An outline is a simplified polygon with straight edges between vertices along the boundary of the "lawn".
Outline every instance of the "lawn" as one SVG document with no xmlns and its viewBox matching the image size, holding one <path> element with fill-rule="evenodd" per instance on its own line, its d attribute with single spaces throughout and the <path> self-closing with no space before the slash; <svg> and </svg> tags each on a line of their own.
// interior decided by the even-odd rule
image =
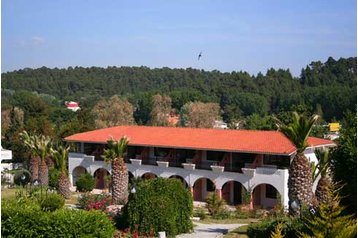
<svg viewBox="0 0 358 238">
<path fill-rule="evenodd" d="M 246 225 L 235 229 L 229 233 L 224 236 L 224 238 L 248 238 L 248 236 L 246 234 L 248 226 Z"/>
<path fill-rule="evenodd" d="M 10 199 L 15 198 L 15 194 L 17 190 L 17 188 L 1 188 L 1 199 Z"/>
<path fill-rule="evenodd" d="M 196 221 L 198 222 L 206 224 L 210 224 L 214 223 L 219 224 L 235 224 L 237 223 L 242 224 L 246 224 L 255 223 L 259 222 L 259 219 L 250 218 L 244 219 L 231 218 L 227 219 L 223 219 L 221 220 L 209 218 L 206 218 L 203 220 Z"/>
<path fill-rule="evenodd" d="M 1 191 L 1 199 L 14 199 L 16 195 L 16 192 L 19 191 L 20 188 L 2 188 Z M 68 199 L 66 199 L 65 204 L 73 204 L 73 205 L 77 203 L 78 196 L 82 193 L 74 192 L 72 192 L 71 195 L 72 196 Z"/>
</svg>

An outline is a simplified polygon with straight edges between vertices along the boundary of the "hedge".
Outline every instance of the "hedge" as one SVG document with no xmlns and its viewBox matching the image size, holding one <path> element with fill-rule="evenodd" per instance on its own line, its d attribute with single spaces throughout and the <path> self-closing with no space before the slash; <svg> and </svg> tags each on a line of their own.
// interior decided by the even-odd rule
<svg viewBox="0 0 358 238">
<path fill-rule="evenodd" d="M 38 204 L 31 202 L 20 202 L 5 200 L 7 201 L 2 201 L 1 216 L 1 236 L 13 238 L 18 237 L 88 237 L 109 238 L 113 237 L 115 229 L 111 221 L 110 221 L 105 213 L 98 211 L 89 211 L 65 209 L 56 210 L 55 212 L 50 212 L 42 211 Z"/>
<path fill-rule="evenodd" d="M 277 218 L 269 218 L 271 217 L 264 219 L 258 223 L 253 223 L 249 225 L 247 230 L 247 234 L 249 238 L 265 238 L 270 237 L 272 232 L 274 231 L 277 224 L 281 222 L 283 225 L 283 231 L 284 237 L 293 238 L 300 237 L 297 233 L 305 231 L 304 225 L 300 218 L 281 217 Z"/>
<path fill-rule="evenodd" d="M 139 232 L 151 232 L 153 229 L 155 232 L 164 231 L 170 236 L 174 236 L 181 233 L 187 233 L 191 231 L 193 227 L 190 219 L 193 211 L 193 203 L 191 194 L 189 190 L 185 188 L 179 180 L 175 179 L 156 178 L 139 182 L 136 186 L 136 193 L 130 194 L 128 203 L 123 208 L 122 226 L 126 226 L 133 230 L 137 228 Z"/>
</svg>

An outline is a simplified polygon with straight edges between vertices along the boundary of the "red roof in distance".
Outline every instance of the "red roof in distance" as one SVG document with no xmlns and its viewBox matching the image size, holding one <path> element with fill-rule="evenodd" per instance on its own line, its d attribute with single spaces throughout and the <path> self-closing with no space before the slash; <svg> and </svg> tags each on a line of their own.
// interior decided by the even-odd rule
<svg viewBox="0 0 358 238">
<path fill-rule="evenodd" d="M 157 127 L 141 126 L 118 126 L 109 128 L 102 129 L 76 134 L 65 138 L 66 141 L 70 141 L 100 143 L 106 143 L 111 137 L 116 140 L 126 136 L 129 138 L 129 145 L 177 148 L 226 151 L 250 153 L 278 154 L 289 155 L 296 151 L 295 145 L 280 132 L 276 131 L 235 130 L 206 129 L 200 128 Z M 333 141 L 310 137 L 309 142 L 313 142 L 312 146 L 334 145 Z"/>
</svg>

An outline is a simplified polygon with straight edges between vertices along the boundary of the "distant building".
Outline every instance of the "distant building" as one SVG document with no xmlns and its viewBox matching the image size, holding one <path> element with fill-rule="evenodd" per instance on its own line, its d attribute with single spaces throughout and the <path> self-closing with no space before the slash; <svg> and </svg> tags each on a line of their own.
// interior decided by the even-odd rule
<svg viewBox="0 0 358 238">
<path fill-rule="evenodd" d="M 334 140 L 339 138 L 340 132 L 339 134 L 340 124 L 338 123 L 329 123 L 328 126 L 329 131 L 325 136 L 325 137 L 331 139 L 329 140 Z"/>
<path fill-rule="evenodd" d="M 75 112 L 80 109 L 79 104 L 77 102 L 69 101 L 71 102 L 66 101 L 65 104 L 67 108 L 68 109 L 69 109 Z"/>
<path fill-rule="evenodd" d="M 228 124 L 223 121 L 215 120 L 215 122 L 213 126 L 213 128 L 218 129 L 228 129 Z"/>
</svg>

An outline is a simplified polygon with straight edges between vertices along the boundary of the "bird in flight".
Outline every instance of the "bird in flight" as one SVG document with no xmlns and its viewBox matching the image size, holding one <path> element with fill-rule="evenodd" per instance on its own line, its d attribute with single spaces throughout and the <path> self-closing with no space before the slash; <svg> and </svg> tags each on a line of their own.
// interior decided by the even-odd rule
<svg viewBox="0 0 358 238">
<path fill-rule="evenodd" d="M 202 56 L 202 52 L 200 52 L 198 56 L 198 59 L 199 61 Z"/>
</svg>

